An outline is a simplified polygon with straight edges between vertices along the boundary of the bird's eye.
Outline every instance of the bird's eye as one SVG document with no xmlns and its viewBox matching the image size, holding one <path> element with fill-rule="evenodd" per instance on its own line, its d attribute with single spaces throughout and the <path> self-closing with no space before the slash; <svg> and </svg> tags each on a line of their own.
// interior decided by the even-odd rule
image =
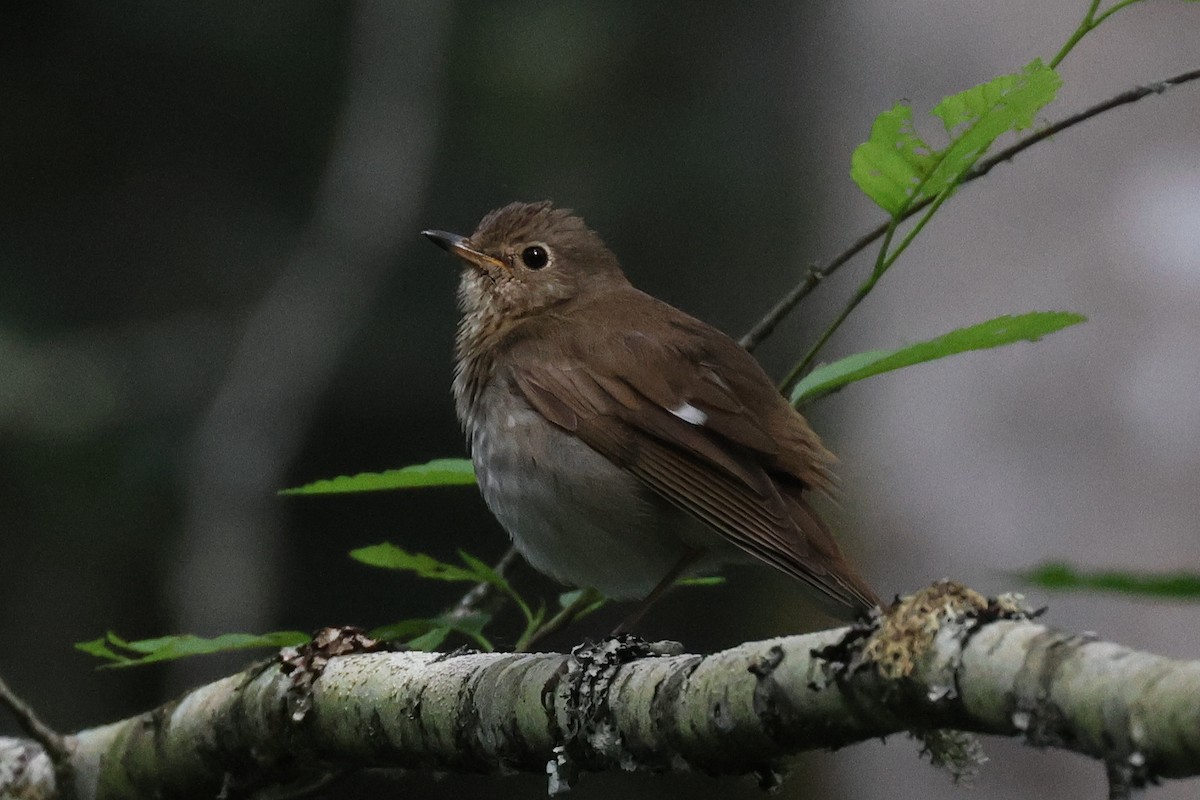
<svg viewBox="0 0 1200 800">
<path fill-rule="evenodd" d="M 543 268 L 549 263 L 549 255 L 547 251 L 544 247 L 538 245 L 534 245 L 525 248 L 521 253 L 521 259 L 525 266 L 531 269 L 536 270 Z"/>
</svg>

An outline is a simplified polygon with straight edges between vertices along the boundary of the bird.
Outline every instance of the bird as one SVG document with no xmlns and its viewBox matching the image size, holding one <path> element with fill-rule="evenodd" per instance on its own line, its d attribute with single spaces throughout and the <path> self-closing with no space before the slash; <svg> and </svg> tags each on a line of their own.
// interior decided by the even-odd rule
<svg viewBox="0 0 1200 800">
<path fill-rule="evenodd" d="M 878 596 L 846 560 L 829 529 L 810 503 L 810 495 L 833 490 L 835 459 L 803 417 L 784 398 L 755 359 L 725 333 L 634 287 L 603 240 L 571 211 L 546 202 L 514 202 L 486 214 L 470 237 L 429 229 L 422 235 L 463 262 L 458 294 L 461 316 L 456 335 L 453 397 L 485 503 L 531 566 L 561 583 L 596 590 L 610 599 L 643 601 L 621 629 L 627 629 L 679 578 L 736 563 L 764 563 L 800 581 L 820 607 L 839 620 L 862 617 L 879 604 Z"/>
</svg>

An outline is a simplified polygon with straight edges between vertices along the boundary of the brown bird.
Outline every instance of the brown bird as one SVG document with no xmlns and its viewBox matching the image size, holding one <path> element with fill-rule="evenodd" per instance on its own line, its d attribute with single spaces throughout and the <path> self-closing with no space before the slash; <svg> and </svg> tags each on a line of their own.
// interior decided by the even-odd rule
<svg viewBox="0 0 1200 800">
<path fill-rule="evenodd" d="M 804 582 L 828 612 L 842 619 L 859 615 L 878 604 L 877 596 L 846 562 L 830 532 L 808 502 L 807 491 L 831 489 L 833 458 L 801 415 L 787 403 L 755 360 L 724 333 L 632 287 L 604 242 L 576 215 L 545 202 L 511 204 L 487 214 L 471 237 L 426 230 L 423 235 L 466 262 L 458 292 L 462 316 L 457 337 L 454 395 L 484 500 L 532 567 L 564 583 L 593 588 L 613 599 L 645 599 L 631 621 L 680 576 L 734 562 L 763 562 Z"/>
</svg>

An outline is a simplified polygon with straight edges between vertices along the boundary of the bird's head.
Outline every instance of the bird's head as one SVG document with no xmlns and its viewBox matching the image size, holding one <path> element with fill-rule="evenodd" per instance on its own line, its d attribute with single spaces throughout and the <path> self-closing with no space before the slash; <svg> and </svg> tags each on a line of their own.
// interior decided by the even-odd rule
<svg viewBox="0 0 1200 800">
<path fill-rule="evenodd" d="M 596 233 L 587 227 L 580 217 L 545 201 L 536 203 L 513 203 L 488 213 L 469 237 L 433 230 L 422 231 L 424 235 L 436 244 L 466 262 L 460 287 L 460 301 L 465 315 L 500 315 L 509 319 L 516 319 L 562 305 L 566 302 L 627 284 L 615 257 Z"/>
</svg>

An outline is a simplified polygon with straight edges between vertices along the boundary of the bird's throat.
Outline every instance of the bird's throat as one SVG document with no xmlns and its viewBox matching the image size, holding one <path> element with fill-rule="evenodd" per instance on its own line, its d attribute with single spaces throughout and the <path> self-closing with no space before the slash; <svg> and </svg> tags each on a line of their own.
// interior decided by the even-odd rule
<svg viewBox="0 0 1200 800">
<path fill-rule="evenodd" d="M 501 308 L 489 291 L 486 276 L 467 269 L 464 273 L 459 289 L 459 303 L 462 315 L 457 329 L 453 389 L 458 419 L 468 436 L 477 418 L 477 408 L 484 390 L 492 378 L 495 366 L 497 350 L 506 334 L 512 329 L 515 321 Z"/>
</svg>

